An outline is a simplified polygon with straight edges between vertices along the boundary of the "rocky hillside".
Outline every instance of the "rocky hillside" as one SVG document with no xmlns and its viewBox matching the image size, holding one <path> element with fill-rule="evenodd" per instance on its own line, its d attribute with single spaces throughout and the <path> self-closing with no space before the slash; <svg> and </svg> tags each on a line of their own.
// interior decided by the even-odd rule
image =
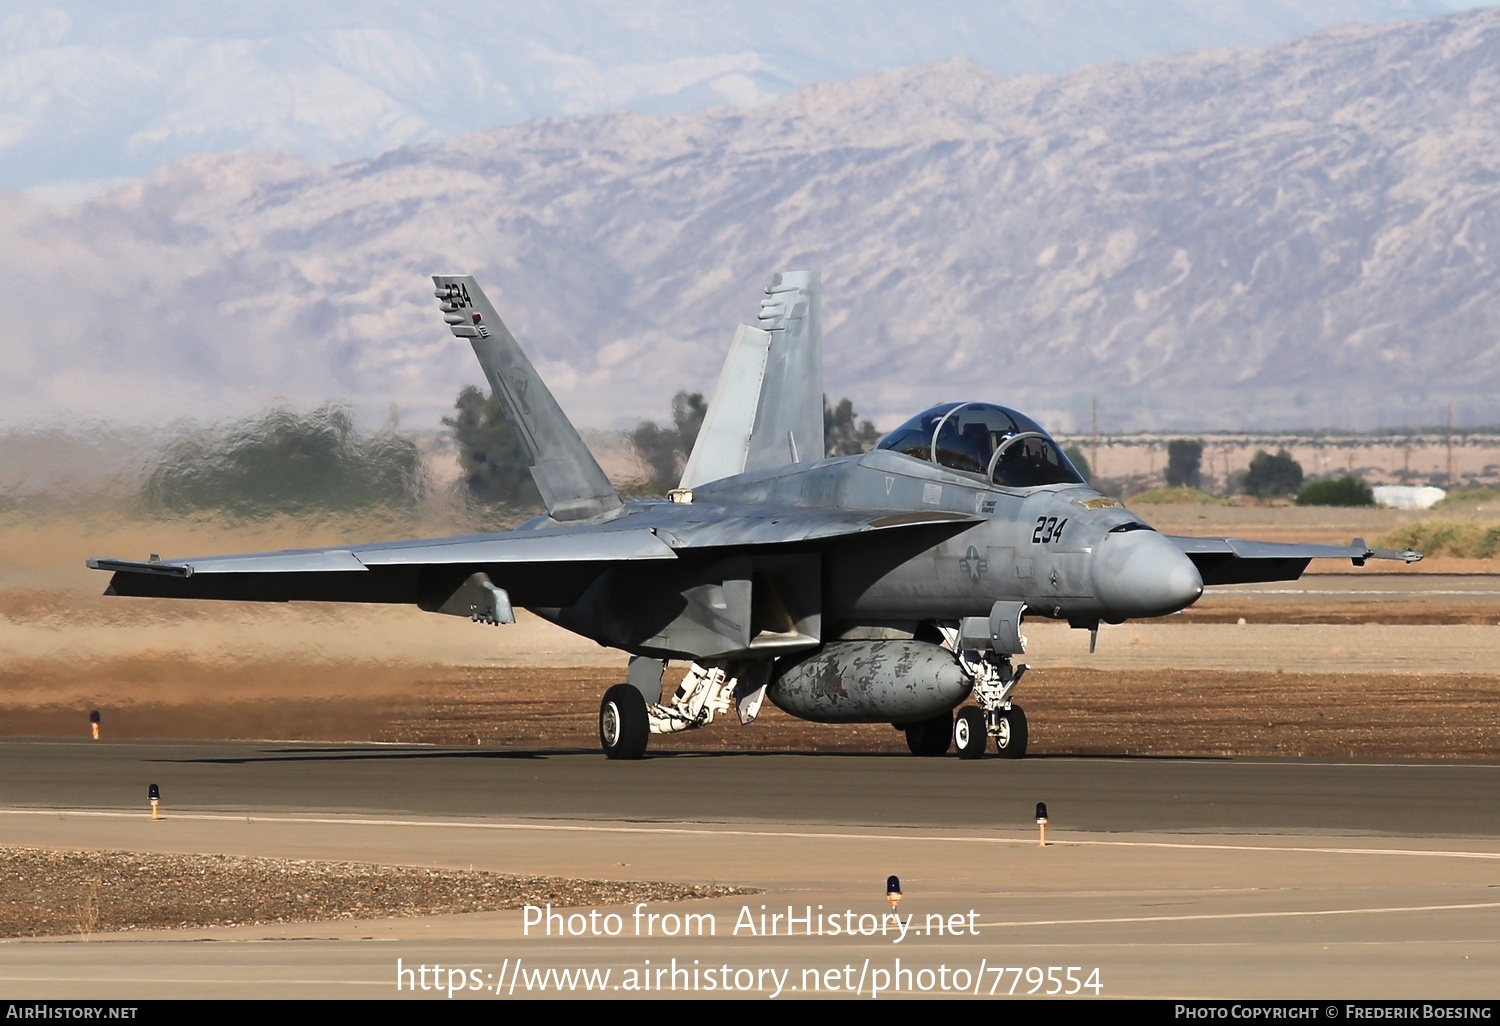
<svg viewBox="0 0 1500 1026">
<path fill-rule="evenodd" d="M 0 189 L 144 177 L 168 161 L 199 153 L 276 149 L 319 161 L 345 160 L 539 117 L 580 116 L 621 108 L 650 113 L 690 113 L 717 104 L 756 105 L 812 84 L 965 56 L 1000 74 L 1059 73 L 1080 65 L 1237 45 L 1258 45 L 1348 22 L 1379 23 L 1447 13 L 1443 0 L 934 0 L 917 5 L 906 0 L 628 0 L 447 0 L 440 7 L 417 0 L 259 0 L 251 4 L 205 4 L 197 0 L 52 0 L 0 5 Z"/>
<path fill-rule="evenodd" d="M 736 321 L 754 318 L 758 290 L 775 268 L 822 269 L 829 387 L 889 426 L 913 408 L 958 395 L 994 398 L 1026 409 L 1056 429 L 1087 428 L 1090 397 L 1098 396 L 1101 428 L 1374 426 L 1438 422 L 1451 401 L 1459 424 L 1500 421 L 1500 288 L 1500 10 L 1485 10 L 1393 26 L 1338 28 L 1273 46 L 1086 67 L 1055 77 L 1003 78 L 963 60 L 810 88 L 767 106 L 672 117 L 619 113 L 570 121 L 544 120 L 331 167 L 263 153 L 185 159 L 144 182 L 74 207 L 46 207 L 13 193 L 0 197 L 0 398 L 9 420 L 59 415 L 157 419 L 250 409 L 274 395 L 310 401 L 348 394 L 377 416 L 391 403 L 432 424 L 462 384 L 479 379 L 470 354 L 442 328 L 426 274 L 468 269 L 480 277 L 578 421 L 604 427 L 662 414 L 677 387 L 709 388 Z"/>
</svg>

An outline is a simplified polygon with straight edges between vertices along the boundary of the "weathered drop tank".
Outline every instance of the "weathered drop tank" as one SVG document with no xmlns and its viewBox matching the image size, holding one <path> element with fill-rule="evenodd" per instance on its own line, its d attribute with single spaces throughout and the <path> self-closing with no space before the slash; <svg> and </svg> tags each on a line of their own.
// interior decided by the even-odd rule
<svg viewBox="0 0 1500 1026">
<path fill-rule="evenodd" d="M 779 661 L 767 695 L 781 710 L 814 722 L 862 722 L 909 723 L 925 720 L 951 710 L 968 696 L 972 686 L 950 651 L 932 643 L 910 640 L 855 640 L 832 642 L 805 658 Z"/>
</svg>

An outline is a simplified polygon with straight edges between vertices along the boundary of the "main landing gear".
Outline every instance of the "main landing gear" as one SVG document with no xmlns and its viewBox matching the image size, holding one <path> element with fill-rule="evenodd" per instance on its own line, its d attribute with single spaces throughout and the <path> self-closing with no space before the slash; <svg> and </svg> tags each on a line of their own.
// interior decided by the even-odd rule
<svg viewBox="0 0 1500 1026">
<path fill-rule="evenodd" d="M 630 662 L 628 682 L 611 686 L 601 701 L 599 720 L 600 743 L 604 753 L 609 759 L 635 760 L 643 757 L 651 734 L 672 733 L 703 727 L 735 706 L 743 725 L 754 720 L 763 702 L 769 677 L 769 662 L 760 662 L 714 666 L 692 664 L 682 684 L 667 701 L 648 701 L 647 694 L 660 695 L 665 661 L 634 656 Z"/>
<path fill-rule="evenodd" d="M 606 756 L 611 759 L 633 760 L 641 758 L 646 750 L 650 731 L 649 715 L 644 697 L 638 688 L 628 683 L 613 685 L 605 694 L 601 702 L 599 727 L 601 746 Z"/>
<path fill-rule="evenodd" d="M 909 750 L 915 755 L 926 757 L 940 756 L 946 754 L 954 737 L 954 720 L 951 712 L 941 714 L 930 719 L 906 726 L 904 729 Z"/>
</svg>

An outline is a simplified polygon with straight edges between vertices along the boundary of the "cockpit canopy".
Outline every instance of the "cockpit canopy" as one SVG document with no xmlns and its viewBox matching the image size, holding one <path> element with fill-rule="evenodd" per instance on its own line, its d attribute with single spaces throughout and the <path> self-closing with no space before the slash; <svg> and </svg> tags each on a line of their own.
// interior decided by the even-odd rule
<svg viewBox="0 0 1500 1026">
<path fill-rule="evenodd" d="M 1011 409 L 992 404 L 975 402 L 955 402 L 932 407 L 895 429 L 876 446 L 953 470 L 982 475 L 997 485 L 1022 488 L 1053 484 L 1085 484 L 1083 479 L 1054 440 L 1031 419 Z"/>
</svg>

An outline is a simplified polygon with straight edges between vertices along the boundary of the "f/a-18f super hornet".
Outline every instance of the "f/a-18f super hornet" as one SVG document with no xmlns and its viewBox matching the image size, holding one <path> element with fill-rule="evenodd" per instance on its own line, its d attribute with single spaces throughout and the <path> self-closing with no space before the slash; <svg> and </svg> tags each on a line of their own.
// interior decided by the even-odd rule
<svg viewBox="0 0 1500 1026">
<path fill-rule="evenodd" d="M 766 699 L 793 715 L 821 723 L 886 722 L 904 730 L 913 753 L 980 758 L 992 737 L 1001 756 L 1020 757 L 1027 750 L 1027 718 L 1012 698 L 1024 672 L 1023 617 L 1045 617 L 1085 629 L 1183 610 L 1211 585 L 1297 579 L 1312 558 L 1417 560 L 1418 553 L 1374 550 L 1358 539 L 1348 546 L 1164 536 L 1119 502 L 1090 488 L 1046 430 L 1018 411 L 986 402 L 947 402 L 917 414 L 864 455 L 825 459 L 818 275 L 806 271 L 775 274 L 760 305 L 759 326 L 738 328 L 679 487 L 664 500 L 626 501 L 620 497 L 472 276 L 435 276 L 436 296 L 453 335 L 469 339 L 528 463 L 548 512 L 504 533 L 309 550 L 141 562 L 91 558 L 90 567 L 113 572 L 108 594 L 207 599 L 400 603 L 491 624 L 512 624 L 516 606 L 630 656 L 626 680 L 603 694 L 599 717 L 601 745 L 610 758 L 642 757 L 651 734 L 701 728 L 732 709 L 748 724 Z M 681 685 L 664 697 L 663 672 L 670 659 L 691 664 Z"/>
</svg>

